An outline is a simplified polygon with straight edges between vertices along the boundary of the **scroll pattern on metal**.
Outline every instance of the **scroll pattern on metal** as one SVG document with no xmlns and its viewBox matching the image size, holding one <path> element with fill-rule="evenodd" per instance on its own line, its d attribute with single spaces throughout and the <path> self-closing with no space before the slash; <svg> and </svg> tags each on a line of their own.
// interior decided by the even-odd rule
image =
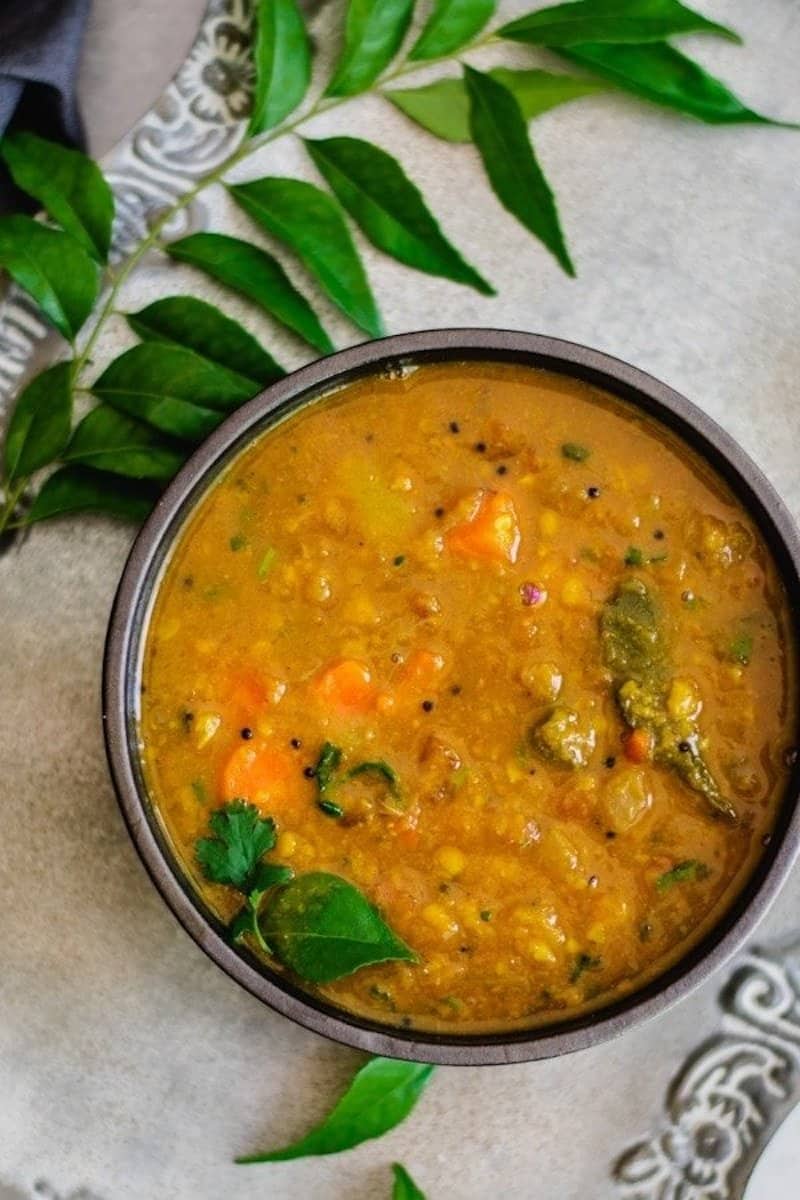
<svg viewBox="0 0 800 1200">
<path fill-rule="evenodd" d="M 243 135 L 243 121 L 251 107 L 253 71 L 249 50 L 252 24 L 252 0 L 211 0 L 193 46 L 179 72 L 153 107 L 104 161 L 104 170 L 114 190 L 117 210 L 111 256 L 113 262 L 124 258 L 146 233 L 151 222 L 200 178 L 229 156 Z M 34 305 L 13 286 L 0 301 L 0 416 L 5 410 L 40 343 L 52 330 L 40 317 Z M 196 207 L 181 211 L 174 226 L 164 230 L 168 237 L 178 236 L 204 223 Z"/>
<path fill-rule="evenodd" d="M 737 964 L 721 998 L 723 1016 L 721 1032 L 698 1047 L 670 1086 L 665 1103 L 667 1122 L 655 1135 L 631 1147 L 614 1163 L 613 1174 L 623 1200 L 740 1200 L 756 1160 L 767 1139 L 800 1096 L 800 942 L 781 953 L 754 950 Z"/>
</svg>

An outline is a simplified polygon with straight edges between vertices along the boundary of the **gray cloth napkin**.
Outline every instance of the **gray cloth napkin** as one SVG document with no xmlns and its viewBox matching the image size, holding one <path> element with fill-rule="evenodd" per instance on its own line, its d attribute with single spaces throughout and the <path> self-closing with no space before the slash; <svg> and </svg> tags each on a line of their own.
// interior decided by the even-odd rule
<svg viewBox="0 0 800 1200">
<path fill-rule="evenodd" d="M 9 128 L 30 130 L 52 140 L 79 147 L 84 146 L 84 132 L 76 98 L 76 77 L 84 30 L 91 0 L 0 0 L 0 138 Z M 0 175 L 0 212 L 17 210 L 28 206 L 3 169 Z"/>
</svg>

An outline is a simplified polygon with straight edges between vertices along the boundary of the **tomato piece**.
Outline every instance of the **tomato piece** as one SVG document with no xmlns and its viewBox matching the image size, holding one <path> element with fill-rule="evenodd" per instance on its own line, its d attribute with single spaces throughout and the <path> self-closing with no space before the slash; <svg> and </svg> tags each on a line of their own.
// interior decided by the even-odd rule
<svg viewBox="0 0 800 1200">
<path fill-rule="evenodd" d="M 470 514 L 465 521 L 453 527 L 446 536 L 446 542 L 449 549 L 460 556 L 500 562 L 507 561 L 513 563 L 517 561 L 521 538 L 518 518 L 512 497 L 506 493 L 483 489 L 475 493 Z"/>
<path fill-rule="evenodd" d="M 624 756 L 632 763 L 639 764 L 649 761 L 652 757 L 653 741 L 651 733 L 645 729 L 641 727 L 632 730 L 623 737 Z"/>
</svg>

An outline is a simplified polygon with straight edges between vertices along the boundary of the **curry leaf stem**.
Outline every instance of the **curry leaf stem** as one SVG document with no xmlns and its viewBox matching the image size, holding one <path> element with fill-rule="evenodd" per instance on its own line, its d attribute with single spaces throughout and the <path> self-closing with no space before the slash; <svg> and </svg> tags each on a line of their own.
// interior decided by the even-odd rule
<svg viewBox="0 0 800 1200">
<path fill-rule="evenodd" d="M 10 522 L 18 502 L 25 490 L 29 481 L 27 477 L 18 481 L 16 487 L 6 483 L 4 487 L 5 500 L 0 513 L 0 534 L 16 526 Z"/>
</svg>

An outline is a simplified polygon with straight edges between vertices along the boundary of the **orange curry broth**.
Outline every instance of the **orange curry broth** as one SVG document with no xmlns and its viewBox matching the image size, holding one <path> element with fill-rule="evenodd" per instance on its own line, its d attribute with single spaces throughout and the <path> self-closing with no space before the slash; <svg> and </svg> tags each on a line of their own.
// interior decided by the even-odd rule
<svg viewBox="0 0 800 1200">
<path fill-rule="evenodd" d="M 146 647 L 140 730 L 152 800 L 183 864 L 210 907 L 228 920 L 242 897 L 201 879 L 192 852 L 215 806 L 243 796 L 276 821 L 280 837 L 271 858 L 296 869 L 334 871 L 361 888 L 420 961 L 367 967 L 321 991 L 338 1005 L 388 1022 L 465 1031 L 555 1020 L 621 996 L 676 961 L 732 901 L 757 861 L 784 789 L 795 731 L 795 669 L 783 586 L 756 526 L 718 477 L 674 435 L 588 384 L 513 365 L 453 364 L 361 381 L 289 418 L 243 453 L 201 503 L 173 554 L 155 605 Z M 621 581 L 634 575 L 657 594 L 670 632 L 677 703 L 697 707 L 709 764 L 740 815 L 736 823 L 715 817 L 707 802 L 626 739 L 599 643 L 599 615 Z M 351 787 L 342 821 L 318 810 L 314 780 L 305 776 L 327 739 L 343 748 L 345 765 L 383 758 L 401 781 L 402 811 L 383 803 L 374 781 Z M 555 701 L 575 710 L 597 740 L 587 766 L 574 769 L 541 759 L 531 745 L 530 728 Z M 697 876 L 659 887 L 664 874 L 688 860 L 703 865 Z M 564 456 L 565 442 L 590 450 L 584 462 Z M 632 547 L 644 561 L 625 565 Z"/>
</svg>

